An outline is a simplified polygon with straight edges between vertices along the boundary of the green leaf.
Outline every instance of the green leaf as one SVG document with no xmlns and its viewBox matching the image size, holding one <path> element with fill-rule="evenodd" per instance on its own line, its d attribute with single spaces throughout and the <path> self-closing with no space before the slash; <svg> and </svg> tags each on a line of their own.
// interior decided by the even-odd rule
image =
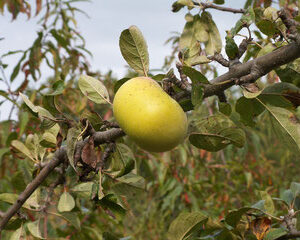
<svg viewBox="0 0 300 240">
<path fill-rule="evenodd" d="M 112 194 L 108 194 L 100 200 L 99 201 L 100 206 L 104 208 L 104 209 L 108 209 L 111 210 L 112 213 L 115 218 L 120 221 L 121 220 L 123 219 L 126 213 L 126 211 L 121 205 L 117 203 L 115 196 Z"/>
<path fill-rule="evenodd" d="M 135 174 L 131 173 L 128 174 L 123 176 L 116 179 L 117 181 L 117 183 L 113 185 L 112 189 L 117 195 L 121 195 L 126 196 L 133 198 L 138 194 L 145 192 L 145 182 L 144 178 Z"/>
<path fill-rule="evenodd" d="M 74 160 L 74 156 L 76 144 L 78 140 L 78 136 L 80 135 L 81 131 L 78 129 L 74 127 L 68 130 L 67 137 L 67 154 L 70 164 L 73 168 L 76 171 Z"/>
<path fill-rule="evenodd" d="M 206 23 L 208 35 L 208 40 L 205 45 L 207 45 L 206 46 L 205 50 L 208 55 L 214 55 L 214 53 L 220 53 L 222 48 L 222 43 L 219 31 L 215 23 L 212 18 L 211 14 L 205 11 L 201 14 L 202 21 Z"/>
<path fill-rule="evenodd" d="M 182 240 L 190 234 L 194 227 L 199 226 L 199 225 L 205 223 L 208 219 L 208 217 L 201 212 L 195 212 L 191 213 L 183 212 L 172 222 L 169 228 L 168 233 L 168 239 L 173 240 Z"/>
<path fill-rule="evenodd" d="M 178 0 L 177 3 L 188 7 L 193 7 L 194 5 L 192 0 Z"/>
<path fill-rule="evenodd" d="M 191 101 L 191 99 L 181 99 L 179 103 L 182 108 L 184 111 L 185 112 L 189 111 L 194 109 L 194 107 Z"/>
<path fill-rule="evenodd" d="M 10 151 L 10 148 L 1 148 L 0 151 L 0 164 L 1 166 L 1 162 L 4 155 Z"/>
<path fill-rule="evenodd" d="M 60 113 L 57 108 L 55 96 L 50 96 L 44 95 L 42 99 L 42 103 L 44 108 L 48 110 L 51 114 L 56 115 Z"/>
<path fill-rule="evenodd" d="M 273 36 L 277 31 L 275 24 L 271 21 L 266 19 L 263 19 L 256 23 L 256 25 L 262 33 L 263 33 L 268 36 Z"/>
<path fill-rule="evenodd" d="M 21 227 L 15 231 L 14 231 L 9 240 L 19 240 L 23 239 L 24 232 L 23 225 L 21 225 Z"/>
<path fill-rule="evenodd" d="M 10 98 L 9 94 L 5 91 L 1 90 L 0 91 L 0 96 L 1 96 L 8 100 L 12 103 L 16 105 L 16 106 L 20 106 L 17 104 L 17 102 Z"/>
<path fill-rule="evenodd" d="M 234 228 L 235 228 L 240 221 L 243 215 L 248 212 L 248 211 L 252 209 L 251 207 L 244 207 L 237 210 L 234 210 L 228 213 L 226 217 L 225 218 L 225 222 Z"/>
<path fill-rule="evenodd" d="M 227 116 L 230 116 L 232 111 L 231 106 L 229 103 L 223 102 L 218 102 L 219 107 L 219 111 Z"/>
<path fill-rule="evenodd" d="M 269 43 L 266 45 L 261 49 L 259 51 L 257 55 L 257 57 L 260 57 L 265 55 L 271 52 L 275 49 L 274 45 L 270 43 Z"/>
<path fill-rule="evenodd" d="M 282 194 L 281 199 L 284 201 L 290 206 L 294 200 L 295 197 L 292 191 L 290 190 L 292 189 L 289 189 L 285 190 Z"/>
<path fill-rule="evenodd" d="M 297 60 L 277 68 L 278 69 L 275 69 L 276 74 L 277 74 L 282 82 L 285 82 L 292 83 L 297 86 L 300 87 L 300 61 L 298 58 Z"/>
<path fill-rule="evenodd" d="M 252 7 L 249 7 L 248 6 L 248 4 L 246 3 L 245 6 L 247 5 L 247 7 L 243 8 L 247 10 L 246 11 L 242 16 L 237 22 L 234 27 L 230 30 L 230 32 L 233 38 L 236 34 L 238 34 L 240 30 L 241 30 L 245 23 L 246 24 L 250 25 L 254 22 L 255 18 L 255 15 Z M 247 2 L 252 1 L 253 0 L 248 0 Z M 250 6 L 251 4 L 249 5 Z"/>
<path fill-rule="evenodd" d="M 58 81 L 57 81 L 53 84 L 52 89 L 54 90 L 50 93 L 46 94 L 48 96 L 54 96 L 62 94 L 65 87 L 64 85 L 64 81 L 60 80 Z"/>
<path fill-rule="evenodd" d="M 279 107 L 290 109 L 295 109 L 293 108 L 299 106 L 300 102 L 300 89 L 294 85 L 289 83 L 287 83 L 281 82 L 283 83 L 278 83 L 272 84 L 265 88 L 258 97 L 262 102 L 270 104 L 274 106 Z"/>
<path fill-rule="evenodd" d="M 243 130 L 239 128 L 237 128 L 234 124 L 227 116 L 219 114 L 219 115 L 212 116 L 204 119 L 195 121 L 194 124 L 196 129 L 190 134 L 189 139 L 192 144 L 196 147 L 202 149 L 213 152 L 218 151 L 226 147 L 227 145 L 232 144 L 238 147 L 242 147 L 245 143 L 245 134 Z"/>
<path fill-rule="evenodd" d="M 294 182 L 292 182 L 290 188 L 295 197 L 297 197 L 300 193 L 300 183 Z"/>
<path fill-rule="evenodd" d="M 62 47 L 67 48 L 69 44 L 69 43 L 68 39 L 67 39 L 58 31 L 54 29 L 53 29 L 51 30 L 50 31 L 50 32 L 52 35 L 56 40 Z"/>
<path fill-rule="evenodd" d="M 24 180 L 24 176 L 22 172 L 18 171 L 16 171 L 13 175 L 11 179 L 11 183 L 15 189 L 16 189 L 21 192 L 26 188 L 26 184 Z"/>
<path fill-rule="evenodd" d="M 299 121 L 293 113 L 283 108 L 276 107 L 268 105 L 267 105 L 260 100 L 259 101 L 266 109 L 269 113 L 276 127 L 275 128 L 278 134 L 281 134 L 282 140 L 286 142 L 290 147 L 296 151 L 300 152 L 300 126 Z"/>
<path fill-rule="evenodd" d="M 19 124 L 20 129 L 18 134 L 20 135 L 18 136 L 22 136 L 24 132 L 26 127 L 27 127 L 27 124 L 29 120 L 29 117 L 28 112 L 21 112 L 19 117 L 20 121 L 20 126 Z"/>
<path fill-rule="evenodd" d="M 38 116 L 40 119 L 44 121 L 44 124 L 46 124 L 50 126 L 51 128 L 55 123 L 56 119 L 53 117 L 49 111 L 39 106 L 36 106 L 28 99 L 29 98 L 21 93 L 18 94 L 22 97 L 22 98 L 24 102 L 28 108 L 34 116 Z"/>
<path fill-rule="evenodd" d="M 149 57 L 147 44 L 140 30 L 135 26 L 132 26 L 122 32 L 120 36 L 119 43 L 120 48 L 122 56 L 127 62 L 131 68 L 132 68 L 138 73 L 142 75 L 147 76 L 147 74 L 149 70 Z"/>
<path fill-rule="evenodd" d="M 238 57 L 239 55 L 239 51 L 238 47 L 235 42 L 233 38 L 227 36 L 226 39 L 226 43 L 225 50 L 227 55 L 230 60 L 232 60 Z"/>
<path fill-rule="evenodd" d="M 34 161 L 35 161 L 35 157 L 34 156 L 31 152 L 23 143 L 18 140 L 13 140 L 11 143 L 12 146 L 16 149 L 22 153 L 27 157 Z"/>
<path fill-rule="evenodd" d="M 57 208 L 59 212 L 68 212 L 72 210 L 75 206 L 75 201 L 71 194 L 67 192 L 63 192 L 63 193 L 60 197 Z"/>
<path fill-rule="evenodd" d="M 192 82 L 192 86 L 191 99 L 193 105 L 196 106 L 201 104 L 202 102 L 204 93 L 203 86 L 200 85 L 200 84 Z"/>
<path fill-rule="evenodd" d="M 101 81 L 89 76 L 83 75 L 81 75 L 78 81 L 79 87 L 82 93 L 86 96 L 92 101 L 98 104 L 109 103 L 110 103 L 108 91 L 107 90 L 103 83 Z"/>
<path fill-rule="evenodd" d="M 209 84 L 209 82 L 207 78 L 200 72 L 193 68 L 188 66 L 183 66 L 182 70 L 184 74 L 190 78 L 192 82 L 198 82 L 206 84 Z"/>
<path fill-rule="evenodd" d="M 179 5 L 177 1 L 173 3 L 172 6 L 172 12 L 177 12 L 181 10 L 184 6 L 185 5 L 180 4 Z"/>
<path fill-rule="evenodd" d="M 225 3 L 225 1 L 223 0 L 213 0 L 214 3 L 217 4 L 221 5 Z"/>
<path fill-rule="evenodd" d="M 273 201 L 270 195 L 265 191 L 260 191 L 260 195 L 262 199 L 263 201 L 264 199 L 264 207 L 267 213 L 271 214 L 272 215 L 274 214 L 275 210 L 274 202 Z"/>
<path fill-rule="evenodd" d="M 51 213 L 53 214 L 60 217 L 65 219 L 67 221 L 71 223 L 76 229 L 80 230 L 81 226 L 80 220 L 77 213 L 71 212 L 62 212 L 60 213 Z"/>
<path fill-rule="evenodd" d="M 119 80 L 115 83 L 114 88 L 114 93 L 116 94 L 118 90 L 126 81 L 130 80 L 130 78 L 123 78 Z"/>
<path fill-rule="evenodd" d="M 112 172 L 112 176 L 116 177 L 120 177 L 130 172 L 135 166 L 135 158 L 133 153 L 131 149 L 126 145 L 121 143 L 117 143 L 116 146 L 116 150 L 113 154 L 113 155 L 109 170 Z"/>
<path fill-rule="evenodd" d="M 10 193 L 4 193 L 0 194 L 0 201 L 6 202 L 12 204 L 14 204 L 17 200 L 19 196 L 18 194 Z M 36 203 L 33 203 L 32 199 L 29 198 L 22 206 L 22 207 L 30 210 L 32 209 L 36 209 L 37 206 Z"/>
<path fill-rule="evenodd" d="M 209 83 L 207 79 L 203 74 L 191 67 L 185 66 L 183 66 L 182 70 L 184 74 L 190 78 L 192 82 L 192 87 L 191 100 L 193 105 L 195 106 L 201 104 L 202 102 L 204 91 L 203 92 L 204 85 L 200 83 Z"/>
<path fill-rule="evenodd" d="M 93 228 L 94 227 L 83 226 L 83 228 L 85 231 L 86 229 L 88 233 L 92 233 L 95 238 L 92 239 L 99 240 L 103 240 L 102 235 L 97 229 Z"/>
<path fill-rule="evenodd" d="M 23 55 L 15 67 L 14 66 L 13 72 L 10 77 L 10 80 L 12 83 L 17 76 L 19 72 L 21 65 L 22 61 L 26 58 L 27 52 L 25 51 Z"/>
<path fill-rule="evenodd" d="M 241 120 L 245 125 L 253 127 L 254 126 L 255 126 L 254 118 L 261 114 L 265 109 L 264 108 L 256 99 L 248 99 L 244 97 L 240 97 L 236 102 L 235 109 L 237 113 L 239 113 Z"/>
<path fill-rule="evenodd" d="M 41 143 L 40 141 L 41 146 L 48 148 L 55 148 L 56 146 L 56 136 L 49 132 L 45 132 L 42 136 L 42 138 Z"/>
<path fill-rule="evenodd" d="M 287 233 L 284 229 L 280 228 L 271 228 L 267 233 L 264 238 L 266 240 L 274 240 L 279 238 Z"/>
<path fill-rule="evenodd" d="M 41 234 L 39 227 L 39 221 L 34 221 L 36 222 L 29 222 L 27 225 L 27 227 L 30 233 L 35 237 L 41 239 L 46 239 L 42 237 Z"/>
<path fill-rule="evenodd" d="M 91 196 L 92 190 L 94 183 L 92 182 L 84 182 L 86 183 L 81 183 L 75 186 L 71 189 L 72 191 L 73 192 L 77 194 L 81 197 L 89 198 Z"/>
<path fill-rule="evenodd" d="M 181 51 L 182 52 L 186 52 L 186 54 L 184 54 L 184 63 L 188 65 L 195 65 L 198 63 L 203 62 L 203 58 L 201 58 L 200 53 L 201 48 L 200 46 L 200 42 L 207 42 L 209 37 L 208 36 L 206 23 L 201 19 L 199 15 L 195 15 L 193 18 L 193 21 L 190 21 L 185 24 L 184 29 L 179 40 L 179 47 Z M 208 60 L 207 58 L 206 61 Z"/>
</svg>

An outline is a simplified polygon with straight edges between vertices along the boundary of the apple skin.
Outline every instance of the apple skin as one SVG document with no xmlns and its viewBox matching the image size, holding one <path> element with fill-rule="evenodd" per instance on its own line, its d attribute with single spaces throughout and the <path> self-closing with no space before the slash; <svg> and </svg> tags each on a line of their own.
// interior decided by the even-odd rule
<svg viewBox="0 0 300 240">
<path fill-rule="evenodd" d="M 165 92 L 156 81 L 147 77 L 137 77 L 129 80 L 120 87 L 115 96 L 113 103 L 113 110 L 115 119 L 126 134 L 139 146 L 143 149 L 152 152 L 162 152 L 170 150 L 183 141 L 187 133 L 187 117 L 180 105 Z"/>
</svg>

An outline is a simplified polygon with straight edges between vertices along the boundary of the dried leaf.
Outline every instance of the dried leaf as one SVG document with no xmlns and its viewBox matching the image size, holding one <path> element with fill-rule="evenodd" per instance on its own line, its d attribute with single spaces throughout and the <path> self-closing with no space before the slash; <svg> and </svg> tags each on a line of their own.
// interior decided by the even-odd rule
<svg viewBox="0 0 300 240">
<path fill-rule="evenodd" d="M 254 235 L 256 236 L 257 240 L 263 240 L 264 237 L 267 232 L 270 228 L 271 224 L 271 220 L 270 219 L 266 217 L 261 217 L 263 218 L 257 218 L 250 222 L 250 228 Z"/>
<path fill-rule="evenodd" d="M 42 7 L 42 0 L 36 0 L 36 14 L 37 16 L 40 11 L 41 11 Z"/>
<path fill-rule="evenodd" d="M 82 161 L 93 168 L 96 168 L 97 162 L 97 156 L 95 152 L 94 142 L 94 138 L 92 137 L 90 137 L 88 141 L 85 145 L 82 150 L 81 157 Z"/>
</svg>

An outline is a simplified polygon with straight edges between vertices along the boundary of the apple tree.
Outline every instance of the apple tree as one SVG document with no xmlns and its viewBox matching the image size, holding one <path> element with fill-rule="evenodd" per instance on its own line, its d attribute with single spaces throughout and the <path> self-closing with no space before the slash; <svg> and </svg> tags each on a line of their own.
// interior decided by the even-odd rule
<svg viewBox="0 0 300 240">
<path fill-rule="evenodd" d="M 168 41 L 173 49 L 157 75 L 150 69 L 151 55 L 141 29 L 133 25 L 121 32 L 119 42 L 120 54 L 130 66 L 127 73 L 122 79 L 115 79 L 113 70 L 106 73 L 92 71 L 87 56 L 92 54 L 86 49 L 84 37 L 77 31 L 76 14 L 83 11 L 73 4 L 86 1 L 50 0 L 44 1 L 6 0 L 0 2 L 0 11 L 16 21 L 19 14 L 26 14 L 30 20 L 33 6 L 40 26 L 32 46 L 25 50 L 1 52 L 0 66 L 1 104 L 10 102 L 12 107 L 6 119 L 0 123 L 0 239 L 190 239 L 238 239 L 279 240 L 300 238 L 300 181 L 299 177 L 300 127 L 300 0 L 247 0 L 241 10 L 227 5 L 225 0 L 204 1 L 178 0 L 171 5 L 172 12 L 185 11 L 185 26 L 178 35 L 172 35 Z M 219 11 L 225 14 L 238 14 L 240 18 L 233 27 L 229 25 L 223 40 L 213 16 Z M 42 83 L 43 73 L 40 69 L 45 64 L 53 74 Z M 12 55 L 19 59 L 13 67 L 4 62 Z M 16 90 L 11 87 L 16 78 L 22 80 Z M 36 82 L 36 88 L 30 87 L 30 82 Z"/>
</svg>

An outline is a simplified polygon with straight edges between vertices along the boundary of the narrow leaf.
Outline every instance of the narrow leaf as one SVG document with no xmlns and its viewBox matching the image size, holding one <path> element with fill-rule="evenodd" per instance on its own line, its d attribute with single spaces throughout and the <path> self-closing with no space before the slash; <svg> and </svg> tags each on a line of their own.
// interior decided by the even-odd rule
<svg viewBox="0 0 300 240">
<path fill-rule="evenodd" d="M 74 169 L 76 172 L 76 167 L 75 169 L 76 163 L 74 161 L 74 157 L 75 149 L 77 141 L 77 139 L 80 134 L 80 130 L 76 128 L 70 128 L 67 134 L 67 154 L 69 161 L 71 165 Z"/>
</svg>

